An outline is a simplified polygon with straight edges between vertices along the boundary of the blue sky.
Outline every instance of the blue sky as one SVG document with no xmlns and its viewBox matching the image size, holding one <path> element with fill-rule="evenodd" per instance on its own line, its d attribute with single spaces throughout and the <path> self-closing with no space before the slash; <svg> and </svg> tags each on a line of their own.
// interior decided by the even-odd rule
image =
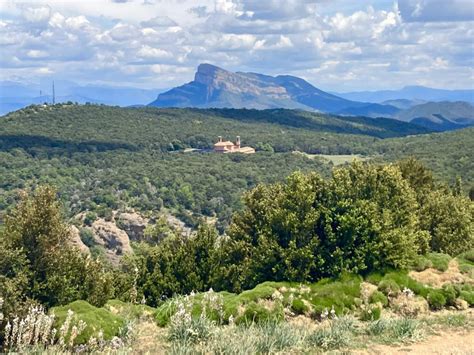
<svg viewBox="0 0 474 355">
<path fill-rule="evenodd" d="M 40 0 L 0 0 L 0 79 L 34 83 L 46 80 L 69 80 L 84 84 L 101 84 L 156 88 L 169 88 L 192 80 L 198 63 L 209 62 L 233 71 L 250 71 L 271 74 L 290 74 L 303 77 L 321 89 L 337 91 L 392 89 L 410 85 L 422 85 L 440 88 L 474 88 L 474 0 L 318 0 L 76 0 L 72 1 Z"/>
</svg>

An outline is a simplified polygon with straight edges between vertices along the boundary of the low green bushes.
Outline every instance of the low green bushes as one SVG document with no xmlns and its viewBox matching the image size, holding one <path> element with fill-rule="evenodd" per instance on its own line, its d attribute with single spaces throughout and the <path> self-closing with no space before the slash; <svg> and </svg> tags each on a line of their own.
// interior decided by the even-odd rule
<svg viewBox="0 0 474 355">
<path fill-rule="evenodd" d="M 85 328 L 78 336 L 75 340 L 75 344 L 84 344 L 88 342 L 91 337 L 99 338 L 99 333 L 103 333 L 103 340 L 110 340 L 115 336 L 119 336 L 125 332 L 126 324 L 126 319 L 103 308 L 98 308 L 91 305 L 85 301 L 76 301 L 67 305 L 59 307 L 55 307 L 51 309 L 51 313 L 54 313 L 55 317 L 54 326 L 59 328 L 67 319 L 69 310 L 73 312 L 72 320 L 73 324 L 82 321 L 87 324 Z"/>
<path fill-rule="evenodd" d="M 399 286 L 396 281 L 389 279 L 385 280 L 383 280 L 379 283 L 378 288 L 379 291 L 386 296 L 393 296 L 397 294 L 401 291 Z"/>
<path fill-rule="evenodd" d="M 283 307 L 275 306 L 277 307 L 268 308 L 263 305 L 259 304 L 255 302 L 251 302 L 245 306 L 245 309 L 242 315 L 239 316 L 236 320 L 236 324 L 246 324 L 257 323 L 257 324 L 269 322 L 278 322 L 282 320 L 284 315 L 283 312 Z"/>
<path fill-rule="evenodd" d="M 309 307 L 305 304 L 303 300 L 299 299 L 294 299 L 291 305 L 291 310 L 296 314 L 304 314 L 308 312 L 309 311 Z"/>
<path fill-rule="evenodd" d="M 360 318 L 362 321 L 372 321 L 380 319 L 382 310 L 379 306 L 370 305 L 363 309 L 361 313 Z"/>
<path fill-rule="evenodd" d="M 430 290 L 426 298 L 431 309 L 436 310 L 441 310 L 446 304 L 446 298 L 442 290 Z"/>
<path fill-rule="evenodd" d="M 459 255 L 458 254 L 457 260 L 459 265 L 459 269 L 462 273 L 466 274 L 472 278 L 474 278 L 474 249 L 472 249 L 468 251 Z"/>
<path fill-rule="evenodd" d="M 431 263 L 433 268 L 434 268 L 442 272 L 446 271 L 452 258 L 449 255 L 441 253 L 430 253 L 426 255 L 426 257 Z"/>
<path fill-rule="evenodd" d="M 369 303 L 373 304 L 378 303 L 379 303 L 384 307 L 388 305 L 388 299 L 385 295 L 385 294 L 379 291 L 375 291 L 370 295 L 369 299 Z"/>
<path fill-rule="evenodd" d="M 474 305 L 474 291 L 461 291 L 460 294 L 459 298 L 465 301 L 469 304 L 469 306 L 473 307 Z"/>
<path fill-rule="evenodd" d="M 433 264 L 426 256 L 422 255 L 418 255 L 414 260 L 413 263 L 412 268 L 417 271 L 420 272 L 432 267 L 434 265 Z"/>
</svg>

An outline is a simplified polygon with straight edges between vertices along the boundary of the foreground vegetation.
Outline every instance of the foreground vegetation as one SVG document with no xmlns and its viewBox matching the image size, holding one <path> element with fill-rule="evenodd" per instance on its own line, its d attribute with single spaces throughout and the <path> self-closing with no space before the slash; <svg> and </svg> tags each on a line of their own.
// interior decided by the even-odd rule
<svg viewBox="0 0 474 355">
<path fill-rule="evenodd" d="M 0 346 L 6 351 L 109 351 L 137 346 L 139 327 L 149 327 L 154 346 L 168 352 L 262 353 L 306 350 L 323 351 L 367 344 L 415 341 L 437 324 L 458 327 L 463 321 L 469 331 L 472 321 L 466 309 L 474 305 L 474 206 L 460 178 L 451 184 L 437 177 L 415 158 L 388 164 L 378 160 L 342 165 L 331 171 L 328 162 L 291 153 L 297 138 L 312 140 L 319 135 L 327 135 L 329 146 L 337 147 L 337 141 L 351 129 L 359 135 L 343 144 L 357 152 L 357 142 L 372 152 L 384 143 L 385 154 L 394 160 L 396 140 L 415 140 L 419 137 L 405 137 L 390 141 L 377 138 L 396 135 L 390 122 L 343 119 L 281 111 L 270 111 L 268 116 L 236 110 L 129 110 L 68 105 L 63 107 L 32 108 L 6 117 L 1 140 L 2 198 L 0 230 Z M 90 223 L 99 215 L 113 221 L 111 210 L 134 207 L 151 214 L 162 208 L 171 209 L 197 228 L 189 237 L 155 219 L 147 227 L 147 239 L 132 243 L 132 248 L 113 265 L 95 254 L 83 254 L 72 245 L 69 215 L 84 211 L 84 223 Z M 261 152 L 253 156 L 182 153 L 183 146 L 200 147 L 194 140 L 167 143 L 166 133 L 155 145 L 154 136 L 167 125 L 184 128 L 208 121 L 223 131 L 229 127 L 261 134 L 267 129 L 296 138 L 278 153 L 275 144 L 261 144 Z M 104 127 L 111 132 L 106 137 L 94 136 L 88 123 L 94 126 L 91 114 L 105 113 Z M 22 134 L 47 118 L 52 119 L 61 129 L 40 125 L 37 138 Z M 149 132 L 116 126 L 118 122 L 137 124 L 139 119 L 149 123 Z M 428 312 L 465 311 L 433 320 Z M 195 216 L 215 217 L 217 224 L 207 222 Z M 457 137 L 455 133 L 448 139 L 431 136 L 446 143 Z M 58 183 L 60 193 L 46 183 Z M 85 127 L 82 131 L 72 118 Z"/>
</svg>

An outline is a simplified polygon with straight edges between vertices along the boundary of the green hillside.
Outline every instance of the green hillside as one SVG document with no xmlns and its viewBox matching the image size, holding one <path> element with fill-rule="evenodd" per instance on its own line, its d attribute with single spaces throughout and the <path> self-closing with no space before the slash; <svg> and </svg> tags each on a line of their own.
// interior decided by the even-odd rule
<svg viewBox="0 0 474 355">
<path fill-rule="evenodd" d="M 406 135 L 427 132 L 416 126 L 391 120 L 363 118 L 344 118 L 292 110 L 235 110 L 159 109 L 155 108 L 127 109 L 103 106 L 57 105 L 53 107 L 32 106 L 0 118 L 0 212 L 12 205 L 17 189 L 39 184 L 50 183 L 58 187 L 64 201 L 68 201 L 67 210 L 71 214 L 90 209 L 105 215 L 108 210 L 128 206 L 144 211 L 156 210 L 163 206 L 171 209 L 191 226 L 197 223 L 196 216 L 217 216 L 222 229 L 228 223 L 232 211 L 241 207 L 240 195 L 245 191 L 259 183 L 280 181 L 295 170 L 309 171 L 314 170 L 328 176 L 332 167 L 326 159 L 310 159 L 291 152 L 300 151 L 312 154 L 346 155 L 353 154 L 391 160 L 410 155 L 418 156 L 430 166 L 441 179 L 452 182 L 458 174 L 470 185 L 473 181 L 472 156 L 474 151 L 472 129 L 443 134 L 422 135 L 399 138 Z M 218 155 L 208 152 L 183 153 L 184 148 L 210 149 L 219 135 L 231 140 L 237 135 L 241 135 L 243 144 L 266 150 L 251 156 L 233 155 Z M 380 137 L 399 137 L 386 140 Z"/>
</svg>

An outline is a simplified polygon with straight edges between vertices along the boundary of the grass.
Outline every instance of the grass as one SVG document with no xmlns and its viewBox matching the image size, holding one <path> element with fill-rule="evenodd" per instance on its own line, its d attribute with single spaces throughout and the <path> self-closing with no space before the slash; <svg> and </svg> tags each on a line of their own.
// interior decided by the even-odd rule
<svg viewBox="0 0 474 355">
<path fill-rule="evenodd" d="M 440 253 L 429 253 L 425 255 L 420 255 L 416 257 L 412 266 L 414 270 L 420 272 L 425 270 L 429 268 L 433 268 L 439 271 L 444 272 L 448 269 L 449 263 L 452 259 L 451 255 Z"/>
<path fill-rule="evenodd" d="M 76 301 L 67 305 L 50 309 L 55 315 L 55 327 L 60 327 L 66 319 L 69 310 L 74 311 L 73 324 L 83 320 L 87 325 L 83 332 L 76 338 L 75 343 L 78 344 L 84 344 L 88 342 L 91 337 L 98 337 L 100 331 L 103 331 L 103 340 L 109 340 L 116 336 L 120 336 L 126 328 L 126 322 L 125 318 L 114 314 L 104 308 L 98 308 L 91 305 L 85 301 Z"/>
<path fill-rule="evenodd" d="M 104 306 L 104 308 L 113 313 L 125 318 L 130 319 L 137 319 L 144 316 L 149 316 L 153 315 L 156 311 L 156 309 L 152 307 L 145 305 L 138 305 L 129 303 L 114 299 L 115 300 L 109 300 Z"/>
<path fill-rule="evenodd" d="M 467 274 L 470 278 L 474 279 L 474 249 L 472 249 L 468 251 L 459 255 L 458 254 L 457 260 L 459 265 L 459 269 L 461 273 Z"/>
<path fill-rule="evenodd" d="M 446 254 L 438 253 L 430 253 L 426 255 L 426 258 L 432 263 L 432 267 L 439 271 L 444 272 L 448 269 L 449 263 L 451 261 L 452 257 Z"/>
<path fill-rule="evenodd" d="M 228 322 L 231 316 L 238 322 L 247 323 L 253 319 L 257 322 L 265 322 L 269 320 L 277 321 L 283 319 L 283 307 L 295 308 L 295 313 L 305 313 L 319 317 L 325 312 L 329 312 L 332 308 L 335 314 L 340 315 L 354 308 L 360 295 L 360 286 L 362 278 L 355 275 L 344 275 L 337 279 L 324 279 L 312 284 L 306 284 L 283 282 L 265 282 L 250 290 L 237 294 L 226 292 L 215 293 L 222 299 L 223 304 L 224 322 Z M 155 318 L 159 326 L 166 326 L 175 312 L 177 302 L 182 298 L 178 297 L 170 300 L 158 307 L 155 313 Z M 192 313 L 193 317 L 199 317 L 202 311 L 202 301 L 207 293 L 198 293 L 192 297 Z"/>
</svg>

